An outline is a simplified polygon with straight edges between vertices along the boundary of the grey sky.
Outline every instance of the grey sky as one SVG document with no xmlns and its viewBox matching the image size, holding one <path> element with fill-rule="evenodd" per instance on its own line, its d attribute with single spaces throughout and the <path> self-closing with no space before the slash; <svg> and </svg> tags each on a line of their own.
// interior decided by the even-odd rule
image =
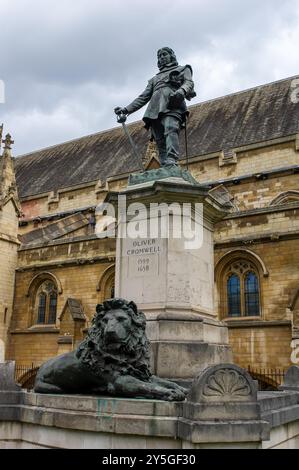
<svg viewBox="0 0 299 470">
<path fill-rule="evenodd" d="M 197 97 L 192 103 L 202 101 L 293 75 L 299 74 L 299 0 L 170 0 L 40 0 L 0 0 L 0 30 L 1 52 L 0 78 L 6 82 L 6 104 L 0 104 L 0 120 L 15 139 L 14 154 L 17 155 L 116 126 L 113 108 L 118 105 L 125 106 L 145 88 L 148 79 L 156 73 L 156 50 L 162 46 L 169 46 L 174 49 L 181 64 L 189 63 L 193 66 Z M 132 121 L 141 118 L 144 110 L 128 118 Z"/>
</svg>

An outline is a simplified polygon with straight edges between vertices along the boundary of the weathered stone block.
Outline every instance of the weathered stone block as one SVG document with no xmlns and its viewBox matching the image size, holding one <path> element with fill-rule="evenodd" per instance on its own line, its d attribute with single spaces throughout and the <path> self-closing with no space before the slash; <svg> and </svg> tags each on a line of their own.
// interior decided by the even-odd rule
<svg viewBox="0 0 299 470">
<path fill-rule="evenodd" d="M 280 387 L 280 390 L 294 390 L 299 392 L 299 366 L 291 366 L 286 373 L 284 381 L 283 386 Z"/>
<path fill-rule="evenodd" d="M 6 361 L 8 362 L 0 363 L 0 391 L 16 391 L 21 390 L 21 387 L 16 384 L 15 381 L 15 362 L 13 361 Z"/>
<path fill-rule="evenodd" d="M 191 379 L 197 376 L 199 372 L 203 370 L 208 366 L 227 362 L 232 359 L 231 350 L 229 345 L 213 344 L 209 344 L 205 342 L 187 341 L 180 341 L 160 341 L 151 343 L 152 353 L 152 365 L 154 373 L 161 377 L 179 379 Z"/>
</svg>

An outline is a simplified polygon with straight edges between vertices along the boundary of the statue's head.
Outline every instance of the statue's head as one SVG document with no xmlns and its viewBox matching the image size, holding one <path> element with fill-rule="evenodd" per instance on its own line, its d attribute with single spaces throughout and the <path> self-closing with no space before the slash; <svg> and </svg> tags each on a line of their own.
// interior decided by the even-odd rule
<svg viewBox="0 0 299 470">
<path fill-rule="evenodd" d="M 158 67 L 160 71 L 166 67 L 174 66 L 177 66 L 178 64 L 175 53 L 174 52 L 171 48 L 167 47 L 162 47 L 164 48 L 159 49 L 157 53 L 158 61 Z"/>
</svg>

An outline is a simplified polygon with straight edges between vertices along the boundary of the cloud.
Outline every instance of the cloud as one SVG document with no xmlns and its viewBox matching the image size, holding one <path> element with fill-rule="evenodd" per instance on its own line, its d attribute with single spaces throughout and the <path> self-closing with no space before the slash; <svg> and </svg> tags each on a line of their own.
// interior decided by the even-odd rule
<svg viewBox="0 0 299 470">
<path fill-rule="evenodd" d="M 126 105 L 144 89 L 148 80 L 156 71 L 156 50 L 165 44 L 176 50 L 180 63 L 190 63 L 194 71 L 194 78 L 198 95 L 194 102 L 202 101 L 260 84 L 297 74 L 299 70 L 299 56 L 296 50 L 299 37 L 299 9 L 296 0 L 265 0 L 261 2 L 256 0 L 165 0 L 161 2 L 145 0 L 87 0 L 42 0 L 2 0 L 0 10 L 2 19 L 0 32 L 1 44 L 5 45 L 1 60 L 1 76 L 6 86 L 6 104 L 0 104 L 0 119 L 15 138 L 15 155 L 102 130 L 116 125 L 113 109 L 116 105 Z M 134 120 L 142 117 L 142 111 L 129 119 Z"/>
</svg>

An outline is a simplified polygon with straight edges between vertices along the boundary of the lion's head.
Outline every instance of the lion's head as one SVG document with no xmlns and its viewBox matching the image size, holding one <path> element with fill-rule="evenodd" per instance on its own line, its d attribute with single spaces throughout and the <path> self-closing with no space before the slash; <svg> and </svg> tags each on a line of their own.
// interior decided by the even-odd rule
<svg viewBox="0 0 299 470">
<path fill-rule="evenodd" d="M 104 373 L 117 372 L 122 375 L 131 375 L 142 380 L 148 380 L 151 375 L 149 364 L 149 342 L 145 333 L 146 319 L 144 313 L 137 310 L 137 306 L 133 301 L 129 302 L 123 299 L 112 299 L 106 301 L 102 304 L 97 305 L 96 309 L 96 313 L 92 321 L 92 325 L 85 339 L 79 346 L 76 355 L 79 360 L 91 369 L 93 373 L 100 376 Z"/>
</svg>

